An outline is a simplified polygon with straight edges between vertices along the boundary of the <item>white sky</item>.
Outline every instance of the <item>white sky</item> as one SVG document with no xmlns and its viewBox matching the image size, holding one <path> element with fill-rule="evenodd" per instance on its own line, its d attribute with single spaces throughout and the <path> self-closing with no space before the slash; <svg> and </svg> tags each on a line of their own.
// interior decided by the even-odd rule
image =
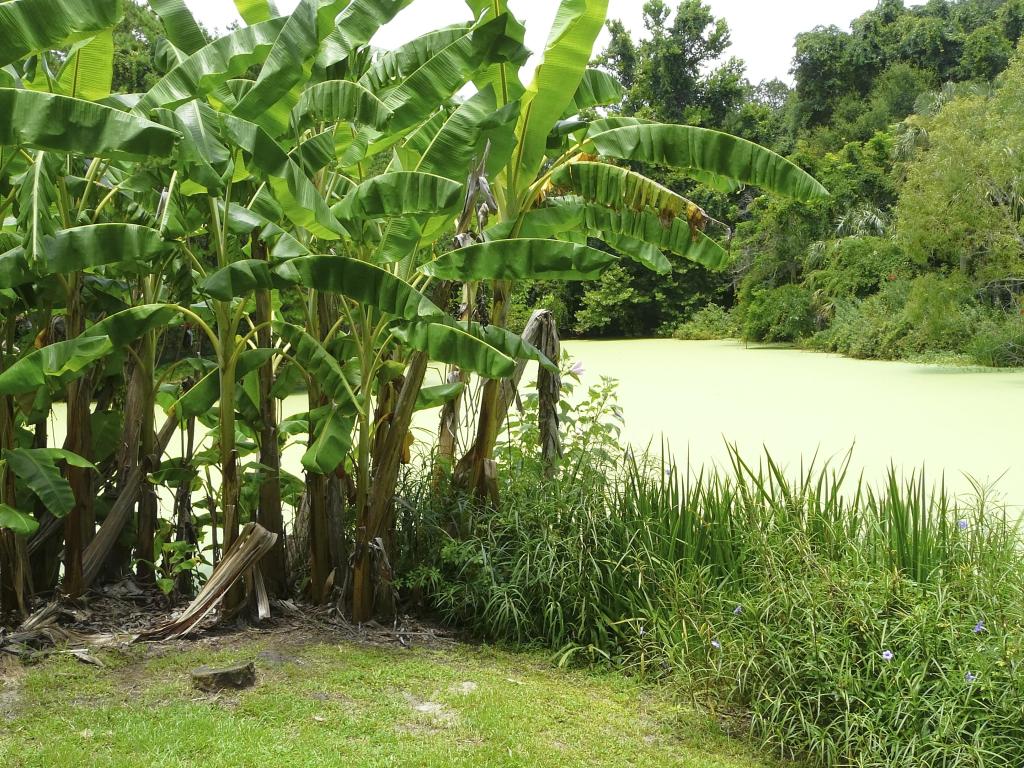
<svg viewBox="0 0 1024 768">
<path fill-rule="evenodd" d="M 783 0 L 776 2 L 761 0 L 706 0 L 716 17 L 725 17 L 731 29 L 733 45 L 727 55 L 734 55 L 746 60 L 749 78 L 754 82 L 777 77 L 791 83 L 789 73 L 795 36 L 816 26 L 834 24 L 845 29 L 855 17 L 876 6 L 878 0 Z M 373 42 L 380 47 L 394 47 L 436 28 L 449 24 L 468 20 L 470 13 L 464 0 L 416 0 L 380 32 Z M 510 9 L 525 23 L 528 33 L 526 44 L 535 54 L 542 51 L 550 25 L 558 5 L 558 0 L 509 0 Z M 196 16 L 206 27 L 221 29 L 232 20 L 240 21 L 232 0 L 185 0 Z M 642 33 L 642 0 L 610 0 L 609 18 L 620 18 L 633 32 Z M 293 8 L 298 0 L 276 0 L 282 13 Z M 606 32 L 598 42 L 597 51 L 608 41 Z M 676 8 L 679 0 L 666 0 L 669 7 Z"/>
</svg>

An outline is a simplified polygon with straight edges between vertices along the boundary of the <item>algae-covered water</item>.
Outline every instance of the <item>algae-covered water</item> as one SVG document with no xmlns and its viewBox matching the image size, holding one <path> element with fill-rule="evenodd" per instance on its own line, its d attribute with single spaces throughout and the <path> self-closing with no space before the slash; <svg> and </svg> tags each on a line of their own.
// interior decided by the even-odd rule
<svg viewBox="0 0 1024 768">
<path fill-rule="evenodd" d="M 890 362 L 863 361 L 790 349 L 746 347 L 736 342 L 688 342 L 668 340 L 625 340 L 621 341 L 568 341 L 563 348 L 584 366 L 583 386 L 592 385 L 605 375 L 619 381 L 619 402 L 625 417 L 624 438 L 637 447 L 659 449 L 664 438 L 679 459 L 698 465 L 727 462 L 726 441 L 736 444 L 745 458 L 756 460 L 765 447 L 779 463 L 795 470 L 817 454 L 819 461 L 841 459 L 852 448 L 851 475 L 878 481 L 891 462 L 906 473 L 925 467 L 929 483 L 943 480 L 957 494 L 972 490 L 968 476 L 985 485 L 994 485 L 1003 502 L 1024 508 L 1024 465 L 1021 456 L 1024 373 Z M 437 412 L 417 413 L 416 440 L 421 449 L 436 430 Z M 285 453 L 285 469 L 299 474 L 302 446 L 294 445 Z M 63 407 L 58 406 L 53 417 L 51 440 L 58 445 L 64 436 Z M 284 415 L 306 411 L 305 397 L 293 397 L 284 402 Z M 524 389 L 535 379 L 531 371 L 523 380 Z M 177 455 L 179 440 L 174 438 L 169 451 Z"/>
<path fill-rule="evenodd" d="M 907 472 L 925 466 L 927 477 L 938 482 L 944 474 L 948 487 L 958 492 L 971 490 L 966 474 L 985 484 L 993 483 L 1005 502 L 1024 507 L 1024 465 L 1021 445 L 1024 398 L 1024 373 L 893 362 L 865 361 L 790 349 L 748 347 L 736 342 L 689 342 L 668 340 L 568 341 L 564 348 L 585 367 L 584 384 L 606 375 L 618 379 L 627 440 L 639 447 L 666 437 L 677 456 L 698 463 L 726 461 L 726 441 L 737 444 L 744 456 L 755 457 L 765 446 L 778 461 L 796 469 L 801 459 L 841 457 L 853 446 L 852 470 L 876 481 L 891 462 Z"/>
</svg>

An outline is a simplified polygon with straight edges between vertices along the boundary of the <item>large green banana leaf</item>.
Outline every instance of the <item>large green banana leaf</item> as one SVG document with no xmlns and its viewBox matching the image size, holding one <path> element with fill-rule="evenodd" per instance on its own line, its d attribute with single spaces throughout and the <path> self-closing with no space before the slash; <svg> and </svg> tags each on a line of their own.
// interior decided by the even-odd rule
<svg viewBox="0 0 1024 768">
<path fill-rule="evenodd" d="M 557 365 L 548 358 L 537 348 L 524 340 L 521 336 L 510 331 L 506 328 L 490 324 L 486 325 L 469 321 L 457 321 L 449 319 L 444 323 L 468 333 L 498 350 L 503 354 L 516 360 L 532 360 L 537 362 L 544 368 L 552 372 L 558 372 Z"/>
<path fill-rule="evenodd" d="M 320 291 L 338 293 L 356 301 L 372 306 L 387 314 L 409 321 L 429 321 L 444 320 L 446 313 L 413 287 L 388 271 L 362 261 L 339 256 L 311 256 L 294 259 L 275 268 L 284 279 Z"/>
<path fill-rule="evenodd" d="M 505 34 L 511 22 L 507 14 L 476 27 L 438 51 L 383 97 L 383 101 L 394 113 L 391 131 L 403 131 L 417 125 L 458 92 L 483 65 L 508 60 L 517 56 L 521 46 Z"/>
<path fill-rule="evenodd" d="M 393 113 L 369 90 L 361 85 L 350 81 L 338 80 L 330 80 L 309 86 L 302 94 L 292 112 L 291 118 L 294 125 L 300 128 L 309 123 L 330 123 L 349 122 L 368 126 L 381 131 L 386 130 Z"/>
<path fill-rule="evenodd" d="M 174 245 L 163 239 L 159 231 L 142 225 L 114 223 L 105 223 L 60 230 L 55 235 L 44 238 L 43 247 L 45 268 L 51 273 L 67 273 L 107 264 L 148 262 L 168 252 Z"/>
<path fill-rule="evenodd" d="M 360 184 L 339 203 L 332 207 L 332 213 L 342 222 L 394 216 L 435 215 L 462 206 L 463 184 L 441 176 L 415 172 L 390 172 L 372 178 Z"/>
<path fill-rule="evenodd" d="M 37 279 L 35 271 L 29 266 L 29 262 L 26 256 L 26 251 L 24 247 L 19 246 L 0 255 L 0 289 L 9 289 L 30 283 Z"/>
<path fill-rule="evenodd" d="M 552 128 L 565 112 L 578 88 L 592 54 L 594 45 L 606 18 L 608 0 L 562 0 L 556 15 L 542 61 L 522 98 L 522 110 L 516 132 L 519 142 L 510 167 L 509 185 L 515 196 L 532 183 L 540 170 L 545 155 L 548 136 Z"/>
<path fill-rule="evenodd" d="M 571 107 L 568 111 L 574 115 L 595 107 L 615 105 L 622 100 L 625 90 L 621 84 L 613 75 L 598 69 L 588 68 L 584 73 L 579 86 L 573 98 Z"/>
<path fill-rule="evenodd" d="M 466 386 L 462 381 L 453 383 L 422 388 L 418 393 L 414 411 L 428 410 L 439 407 L 456 399 L 462 394 Z"/>
<path fill-rule="evenodd" d="M 180 136 L 177 132 L 140 117 L 98 104 L 62 96 L 24 90 L 0 89 L 0 144 L 76 153 L 96 157 L 131 160 L 170 157 Z"/>
<path fill-rule="evenodd" d="M 320 170 L 329 166 L 333 167 L 337 160 L 335 149 L 335 126 L 301 141 L 292 151 L 290 155 L 297 164 L 308 176 L 312 176 Z"/>
<path fill-rule="evenodd" d="M 517 103 L 499 110 L 493 87 L 489 85 L 464 102 L 433 131 L 418 130 L 409 136 L 406 146 L 419 154 L 416 170 L 445 176 L 461 181 L 468 175 L 474 159 L 480 158 L 488 141 L 491 145 L 487 171 L 493 175 L 506 164 L 515 146 L 515 125 L 518 118 Z"/>
<path fill-rule="evenodd" d="M 291 159 L 269 134 L 257 125 L 230 115 L 221 116 L 226 133 L 234 144 L 243 150 L 250 168 L 256 168 L 268 177 L 268 182 L 285 215 L 295 224 L 308 230 L 321 239 L 334 240 L 340 237 L 344 230 L 331 213 L 319 192 L 295 161 Z"/>
<path fill-rule="evenodd" d="M 667 166 L 723 176 L 781 195 L 805 202 L 828 197 L 828 191 L 810 175 L 791 162 L 771 151 L 752 142 L 727 134 L 707 129 L 680 125 L 644 124 L 617 128 L 590 136 L 586 147 L 603 156 Z"/>
<path fill-rule="evenodd" d="M 220 123 L 218 115 L 208 104 L 200 101 L 189 101 L 177 107 L 173 112 L 162 108 L 153 109 L 150 113 L 154 120 L 179 132 L 182 136 L 177 157 L 178 164 L 190 184 L 203 188 L 212 195 L 219 192 L 225 184 L 231 153 L 217 134 Z"/>
<path fill-rule="evenodd" d="M 172 402 L 165 410 L 166 414 L 176 416 L 179 422 L 184 422 L 191 418 L 206 415 L 214 408 L 220 396 L 220 369 L 214 369 L 205 375 L 178 399 Z M 257 348 L 244 351 L 239 357 L 235 372 L 235 380 L 240 380 L 264 364 L 278 352 L 274 349 Z"/>
<path fill-rule="evenodd" d="M 668 274 L 672 268 L 671 262 L 657 246 L 613 232 L 594 232 L 594 236 L 598 237 L 617 251 L 659 274 Z"/>
<path fill-rule="evenodd" d="M 0 374 L 0 395 L 17 395 L 38 390 L 51 381 L 59 381 L 79 375 L 90 365 L 110 353 L 113 347 L 110 339 L 105 336 L 83 336 L 67 341 L 56 343 L 35 351 L 18 360 Z"/>
<path fill-rule="evenodd" d="M 31 54 L 64 47 L 114 27 L 123 15 L 123 0 L 9 0 L 0 3 L 0 67 L 17 61 Z"/>
<path fill-rule="evenodd" d="M 393 50 L 384 52 L 372 63 L 366 73 L 360 77 L 359 83 L 370 91 L 377 93 L 397 84 L 409 76 L 442 50 L 460 38 L 468 34 L 472 26 L 467 24 L 456 24 L 430 32 L 407 43 Z"/>
<path fill-rule="evenodd" d="M 320 474 L 333 474 L 344 461 L 352 445 L 352 438 L 356 415 L 351 405 L 325 407 L 310 413 L 310 433 L 315 437 L 301 460 L 303 467 L 308 471 Z"/>
<path fill-rule="evenodd" d="M 108 339 L 115 350 L 131 344 L 148 332 L 169 326 L 181 319 L 180 311 L 177 306 L 169 304 L 146 304 L 127 308 L 117 313 L 113 314 L 89 327 L 86 332 L 90 337 L 100 337 Z"/>
<path fill-rule="evenodd" d="M 104 30 L 89 40 L 76 43 L 60 71 L 57 82 L 58 92 L 64 95 L 91 101 L 99 101 L 110 95 L 113 75 L 114 51 L 113 35 L 111 30 Z"/>
<path fill-rule="evenodd" d="M 63 518 L 73 509 L 75 501 L 69 483 L 62 475 L 56 462 L 65 461 L 71 466 L 96 470 L 95 465 L 72 452 L 56 448 L 26 449 L 20 448 L 4 452 L 4 457 L 13 473 L 29 487 L 54 517 Z"/>
<path fill-rule="evenodd" d="M 548 205 L 544 207 L 531 209 L 520 217 L 517 235 L 522 238 L 540 239 L 557 238 L 565 233 L 580 229 L 586 206 L 581 202 L 574 202 Z M 491 226 L 485 232 L 488 240 L 502 240 L 509 239 L 517 228 L 517 221 L 504 221 Z"/>
<path fill-rule="evenodd" d="M 421 267 L 423 273 L 436 278 L 461 281 L 494 279 L 511 280 L 592 280 L 599 278 L 603 271 L 616 262 L 614 255 L 586 246 L 560 241 L 522 238 L 487 242 L 452 251 Z"/>
<path fill-rule="evenodd" d="M 234 114 L 261 126 L 273 136 L 279 136 L 288 129 L 292 108 L 298 103 L 302 87 L 310 78 L 315 58 L 321 42 L 333 28 L 334 19 L 346 4 L 348 0 L 301 0 L 288 18 L 268 56 L 254 85 L 233 109 Z"/>
<path fill-rule="evenodd" d="M 0 529 L 7 529 L 13 531 L 15 534 L 26 537 L 32 536 L 39 529 L 39 523 L 32 515 L 24 513 L 6 504 L 0 504 Z"/>
<path fill-rule="evenodd" d="M 507 378 L 516 370 L 514 360 L 465 330 L 453 325 L 433 323 L 415 323 L 402 327 L 397 327 L 392 330 L 393 335 L 408 346 L 423 352 L 432 360 L 457 365 L 464 370 L 471 371 L 487 378 Z"/>
<path fill-rule="evenodd" d="M 147 92 L 136 106 L 143 114 L 156 107 L 173 108 L 187 101 L 206 96 L 230 79 L 236 78 L 245 73 L 252 66 L 261 64 L 266 59 L 286 22 L 285 18 L 275 18 L 265 22 L 236 30 L 210 43 L 189 56 L 186 60 L 171 70 Z"/>
<path fill-rule="evenodd" d="M 344 371 L 335 358 L 322 344 L 300 327 L 284 322 L 277 321 L 273 324 L 275 332 L 288 346 L 287 355 L 296 362 L 311 380 L 316 382 L 318 388 L 336 404 L 351 403 L 352 383 L 348 381 Z"/>
<path fill-rule="evenodd" d="M 509 14 L 511 23 L 507 29 L 508 36 L 522 47 L 522 56 L 506 62 L 497 63 L 482 69 L 474 78 L 474 83 L 481 92 L 489 87 L 495 92 L 498 107 L 503 107 L 519 100 L 526 90 L 518 74 L 528 58 L 528 52 L 525 47 L 525 27 L 509 13 L 507 0 L 467 0 L 467 4 L 472 11 L 476 20 L 481 22 L 485 18 L 496 18 L 504 14 Z"/>
<path fill-rule="evenodd" d="M 525 238 L 542 238 L 570 239 L 567 234 L 582 233 L 602 240 L 617 251 L 656 272 L 664 274 L 671 270 L 671 264 L 657 245 L 635 239 L 614 231 L 599 228 L 587 230 L 586 226 L 588 205 L 573 197 L 570 202 L 560 202 L 558 198 L 549 198 L 550 204 L 544 207 L 532 209 L 522 216 L 519 226 L 519 236 Z M 499 240 L 508 238 L 517 225 L 515 221 L 497 223 L 485 232 L 489 240 Z M 591 220 L 596 224 L 622 223 L 618 217 L 592 215 Z"/>
<path fill-rule="evenodd" d="M 280 15 L 273 0 L 234 0 L 234 3 L 240 15 L 248 25 L 256 24 L 270 19 Z"/>
<path fill-rule="evenodd" d="M 149 4 L 160 19 L 163 26 L 168 40 L 178 49 L 186 55 L 191 55 L 205 46 L 208 42 L 204 33 L 197 23 L 183 0 L 149 0 Z"/>
<path fill-rule="evenodd" d="M 273 270 L 268 262 L 261 260 L 241 260 L 232 263 L 208 276 L 199 286 L 200 290 L 215 300 L 228 301 L 234 298 L 243 298 L 258 290 L 270 290 L 290 287 L 292 283 L 286 280 Z"/>
<path fill-rule="evenodd" d="M 55 214 L 57 195 L 56 182 L 61 170 L 60 156 L 56 153 L 37 152 L 32 163 L 23 174 L 15 179 L 19 208 L 17 220 L 18 228 L 23 235 L 24 249 L 23 257 L 27 258 L 27 263 L 35 267 L 43 261 L 45 252 L 43 246 L 46 237 L 54 233 L 59 223 Z M 21 264 L 21 257 L 11 254 L 13 260 L 6 255 L 0 258 L 0 272 L 6 279 L 1 285 L 12 286 L 26 281 L 11 282 L 18 277 L 12 269 Z"/>
<path fill-rule="evenodd" d="M 323 69 L 343 61 L 354 51 L 369 43 L 380 27 L 388 23 L 413 0 L 353 0 L 337 17 L 334 30 L 324 39 L 315 63 Z"/>
</svg>

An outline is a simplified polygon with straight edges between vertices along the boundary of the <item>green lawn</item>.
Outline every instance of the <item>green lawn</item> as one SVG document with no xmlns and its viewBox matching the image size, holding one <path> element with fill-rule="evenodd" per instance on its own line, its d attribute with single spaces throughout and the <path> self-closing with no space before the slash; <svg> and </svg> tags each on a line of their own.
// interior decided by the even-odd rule
<svg viewBox="0 0 1024 768">
<path fill-rule="evenodd" d="M 609 766 L 671 766 L 733 768 L 772 765 L 722 734 L 706 717 L 678 707 L 620 675 L 558 671 L 539 656 L 511 654 L 472 647 L 410 650 L 244 636 L 218 640 L 214 647 L 134 648 L 127 652 L 102 652 L 103 670 L 59 654 L 33 667 L 3 666 L 0 693 L 0 764 L 8 768 L 35 766 L 197 767 L 400 766 L 531 766 L 555 768 Z M 191 689 L 189 671 L 200 664 L 257 660 L 258 685 L 241 693 L 207 695 Z"/>
</svg>

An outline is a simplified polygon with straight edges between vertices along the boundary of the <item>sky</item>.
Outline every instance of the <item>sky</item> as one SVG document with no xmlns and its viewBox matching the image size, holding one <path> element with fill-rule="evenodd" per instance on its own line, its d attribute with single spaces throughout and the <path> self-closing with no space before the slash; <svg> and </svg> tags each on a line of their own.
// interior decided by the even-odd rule
<svg viewBox="0 0 1024 768">
<path fill-rule="evenodd" d="M 876 6 L 878 0 L 783 0 L 779 3 L 760 0 L 706 0 L 716 17 L 724 17 L 730 25 L 733 45 L 726 55 L 739 57 L 747 63 L 749 79 L 754 82 L 775 77 L 792 83 L 790 72 L 795 36 L 816 26 L 834 24 L 845 29 L 855 17 Z M 448 24 L 465 21 L 470 17 L 465 0 L 416 0 L 376 35 L 374 44 L 385 49 L 398 46 L 426 32 Z M 509 0 L 510 9 L 525 23 L 528 32 L 527 47 L 536 52 L 542 51 L 558 4 L 557 0 Z M 232 0 L 185 0 L 196 16 L 206 27 L 222 29 L 231 21 L 240 21 Z M 619 18 L 637 35 L 642 34 L 642 0 L 609 0 L 609 19 Z M 298 0 L 276 0 L 282 13 L 291 10 Z M 607 41 L 606 31 L 598 42 L 597 50 L 601 49 Z M 676 0 L 666 0 L 671 8 L 677 5 Z"/>
</svg>

